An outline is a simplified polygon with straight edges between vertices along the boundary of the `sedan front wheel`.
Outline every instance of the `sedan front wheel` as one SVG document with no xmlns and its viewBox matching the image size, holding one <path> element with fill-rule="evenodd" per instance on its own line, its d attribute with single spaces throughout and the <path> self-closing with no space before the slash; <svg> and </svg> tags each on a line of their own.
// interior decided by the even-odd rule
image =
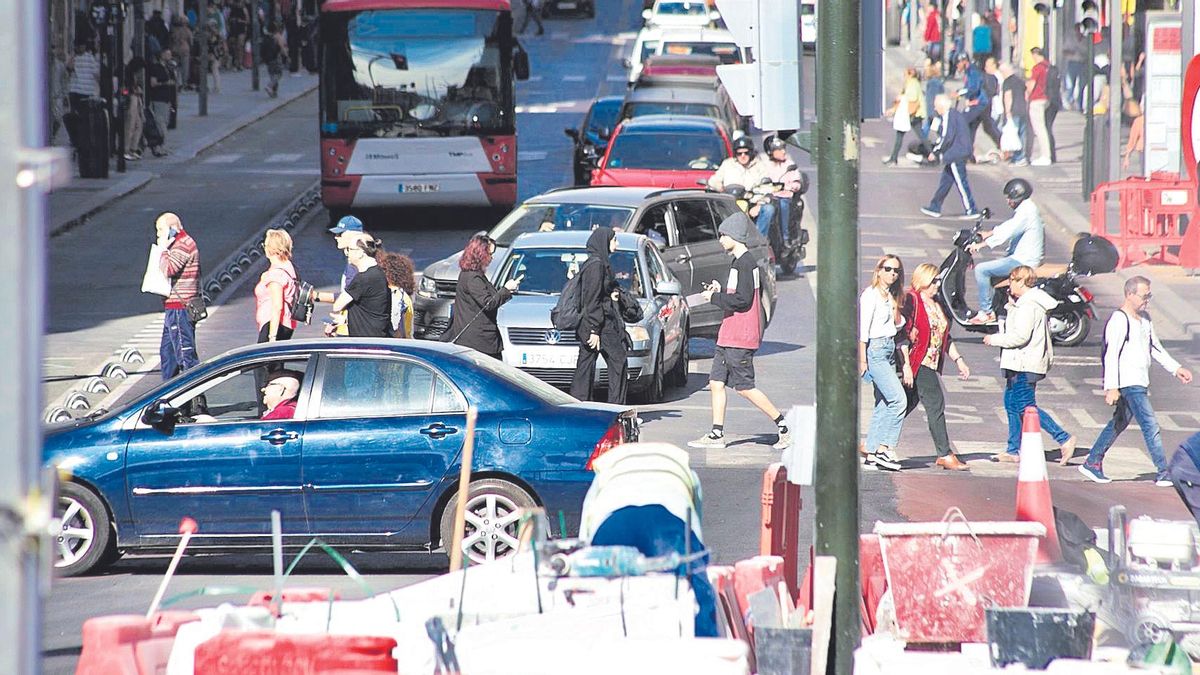
<svg viewBox="0 0 1200 675">
<path fill-rule="evenodd" d="M 459 543 L 467 560 L 473 565 L 504 558 L 516 553 L 518 546 L 520 519 L 525 512 L 537 506 L 533 496 L 514 483 L 502 479 L 489 478 L 471 481 L 465 513 L 464 539 Z M 439 530 L 442 542 L 448 554 L 453 537 L 454 518 L 458 496 L 456 491 L 450 498 L 442 512 Z"/>
<path fill-rule="evenodd" d="M 104 563 L 115 551 L 111 525 L 107 511 L 100 499 L 90 490 L 78 484 L 69 482 L 61 485 L 56 514 L 59 520 L 58 527 L 54 534 L 55 570 L 59 576 L 68 577 L 83 574 Z"/>
</svg>

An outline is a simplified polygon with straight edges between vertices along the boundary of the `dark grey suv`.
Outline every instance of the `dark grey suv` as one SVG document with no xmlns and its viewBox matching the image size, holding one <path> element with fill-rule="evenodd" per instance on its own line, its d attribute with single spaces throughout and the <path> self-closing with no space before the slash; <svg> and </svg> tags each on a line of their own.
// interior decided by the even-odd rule
<svg viewBox="0 0 1200 675">
<path fill-rule="evenodd" d="M 717 227 L 724 218 L 739 211 L 735 200 L 728 195 L 697 189 L 665 189 L 642 187 L 584 187 L 556 189 L 534 197 L 519 205 L 488 233 L 498 243 L 489 275 L 494 277 L 505 257 L 504 253 L 520 233 L 541 231 L 590 230 L 602 225 L 646 235 L 654 241 L 675 277 L 680 280 L 685 296 L 697 295 L 710 280 L 724 280 L 731 260 L 718 241 Z M 425 269 L 415 297 L 414 331 L 417 337 L 436 339 L 447 330 L 459 272 L 459 253 L 432 264 Z M 776 274 L 767 240 L 760 240 L 750 249 L 760 264 L 763 290 L 763 304 L 769 321 L 773 312 L 776 295 Z M 692 306 L 690 334 L 694 336 L 715 336 L 722 318 L 722 312 L 712 305 L 705 303 Z"/>
</svg>

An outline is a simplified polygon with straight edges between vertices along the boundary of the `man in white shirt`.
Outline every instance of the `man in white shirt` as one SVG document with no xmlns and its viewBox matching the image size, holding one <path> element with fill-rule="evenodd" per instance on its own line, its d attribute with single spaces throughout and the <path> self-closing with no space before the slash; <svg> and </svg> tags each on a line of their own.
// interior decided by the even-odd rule
<svg viewBox="0 0 1200 675">
<path fill-rule="evenodd" d="M 1009 205 L 1015 211 L 1012 217 L 991 231 L 981 233 L 985 240 L 967 248 L 972 254 L 977 253 L 986 246 L 992 249 L 1007 244 L 1007 255 L 1000 259 L 976 264 L 974 273 L 978 289 L 979 305 L 978 313 L 969 321 L 973 324 L 988 324 L 997 321 L 992 305 L 993 291 L 991 280 L 995 278 L 1007 278 L 1011 271 L 1020 266 L 1027 266 L 1035 269 L 1042 264 L 1044 253 L 1044 225 L 1037 207 L 1029 198 L 1032 194 L 1032 187 L 1025 179 L 1017 178 L 1007 182 L 1003 190 Z"/>
<path fill-rule="evenodd" d="M 1149 279 L 1136 275 L 1125 282 L 1123 305 L 1112 315 L 1106 325 L 1104 337 L 1103 365 L 1105 400 L 1108 405 L 1116 405 L 1113 416 L 1094 443 L 1086 461 L 1079 469 L 1083 475 L 1098 483 L 1112 482 L 1102 471 L 1102 462 L 1105 454 L 1115 440 L 1126 428 L 1131 420 L 1136 420 L 1141 429 L 1151 458 L 1157 470 L 1156 486 L 1171 487 L 1161 440 L 1161 432 L 1148 396 L 1150 362 L 1151 357 L 1184 384 L 1191 383 L 1192 373 L 1167 354 L 1156 334 L 1146 309 L 1152 296 Z"/>
</svg>

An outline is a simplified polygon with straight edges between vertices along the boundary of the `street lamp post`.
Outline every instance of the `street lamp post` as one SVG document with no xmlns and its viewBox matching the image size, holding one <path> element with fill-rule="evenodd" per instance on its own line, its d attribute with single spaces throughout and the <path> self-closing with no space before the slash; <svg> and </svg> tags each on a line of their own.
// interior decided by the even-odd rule
<svg viewBox="0 0 1200 675">
<path fill-rule="evenodd" d="M 1087 42 L 1086 72 L 1085 131 L 1082 190 L 1084 200 L 1089 199 L 1095 185 L 1094 160 L 1095 156 L 1094 139 L 1094 70 L 1095 45 L 1094 36 L 1100 29 L 1099 18 L 1099 9 L 1096 0 L 1083 0 L 1080 5 L 1080 12 L 1077 23 L 1078 30 Z"/>
<path fill-rule="evenodd" d="M 251 74 L 253 91 L 260 91 L 259 51 L 259 44 L 261 39 L 262 27 L 259 18 L 259 8 L 256 3 L 252 3 L 250 7 L 251 37 L 251 45 L 252 67 Z"/>
</svg>

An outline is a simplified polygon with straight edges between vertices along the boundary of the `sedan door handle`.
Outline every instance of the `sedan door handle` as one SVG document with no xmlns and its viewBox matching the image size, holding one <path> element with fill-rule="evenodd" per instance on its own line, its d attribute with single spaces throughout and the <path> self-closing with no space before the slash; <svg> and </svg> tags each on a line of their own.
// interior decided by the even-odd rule
<svg viewBox="0 0 1200 675">
<path fill-rule="evenodd" d="M 298 439 L 299 433 L 292 431 L 286 431 L 283 429 L 274 429 L 260 436 L 261 440 L 267 441 L 273 445 L 281 445 L 288 441 Z"/>
<path fill-rule="evenodd" d="M 440 439 L 448 435 L 459 432 L 457 428 L 447 426 L 443 423 L 437 422 L 419 430 L 421 434 L 429 436 L 434 439 Z"/>
<path fill-rule="evenodd" d="M 675 258 L 675 262 L 680 263 L 685 263 L 690 261 L 692 256 L 688 254 L 680 254 Z"/>
</svg>

